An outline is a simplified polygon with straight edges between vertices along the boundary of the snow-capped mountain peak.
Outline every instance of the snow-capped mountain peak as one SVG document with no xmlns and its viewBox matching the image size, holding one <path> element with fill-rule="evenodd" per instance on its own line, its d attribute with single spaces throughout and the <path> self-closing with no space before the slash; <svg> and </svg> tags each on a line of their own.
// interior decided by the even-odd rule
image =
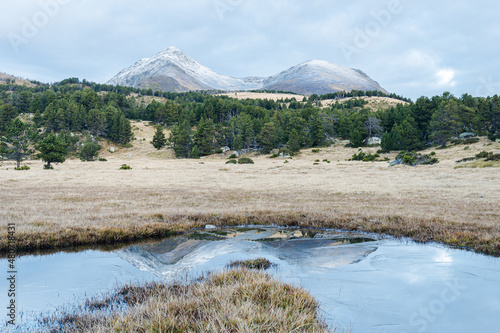
<svg viewBox="0 0 500 333">
<path fill-rule="evenodd" d="M 149 58 L 143 58 L 131 66 L 123 70 L 110 80 L 107 84 L 129 86 L 143 88 L 153 88 L 158 90 L 171 91 L 210 90 L 249 90 L 258 89 L 281 90 L 304 94 L 323 94 L 343 90 L 375 90 L 386 91 L 361 71 L 337 65 L 321 60 L 311 60 L 300 64 L 278 74 L 265 78 L 257 77 L 235 78 L 217 73 L 207 67 L 202 65 L 194 60 L 177 47 L 170 47 Z"/>
</svg>

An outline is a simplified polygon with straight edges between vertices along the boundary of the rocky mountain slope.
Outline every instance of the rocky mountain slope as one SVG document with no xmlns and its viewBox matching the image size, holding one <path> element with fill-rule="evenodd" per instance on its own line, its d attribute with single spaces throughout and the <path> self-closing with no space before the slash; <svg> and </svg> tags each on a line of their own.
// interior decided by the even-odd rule
<svg viewBox="0 0 500 333">
<path fill-rule="evenodd" d="M 144 58 L 133 65 L 123 70 L 106 83 L 108 84 L 181 92 L 196 90 L 220 90 L 235 91 L 259 89 L 288 91 L 308 95 L 315 93 L 322 94 L 345 90 L 377 90 L 387 92 L 377 83 L 361 71 L 317 60 L 310 61 L 300 64 L 278 74 L 266 78 L 258 77 L 235 78 L 220 74 L 200 64 L 175 47 L 171 47 L 150 58 Z"/>
</svg>

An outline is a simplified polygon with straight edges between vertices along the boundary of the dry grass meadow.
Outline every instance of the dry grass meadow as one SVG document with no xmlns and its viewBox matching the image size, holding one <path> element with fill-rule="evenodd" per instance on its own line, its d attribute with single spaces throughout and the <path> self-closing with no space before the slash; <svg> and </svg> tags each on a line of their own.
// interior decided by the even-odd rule
<svg viewBox="0 0 500 333">
<path fill-rule="evenodd" d="M 358 150 L 337 146 L 322 148 L 318 154 L 306 149 L 301 155 L 289 160 L 252 155 L 255 165 L 225 165 L 226 157 L 220 155 L 198 160 L 176 160 L 170 150 L 155 151 L 150 142 L 155 128 L 144 123 L 134 123 L 137 140 L 132 148 L 120 148 L 113 154 L 106 150 L 101 154 L 108 162 L 83 162 L 72 158 L 50 170 L 43 170 L 41 161 L 27 161 L 30 171 L 14 171 L 14 161 L 2 162 L 0 169 L 0 194 L 2 227 L 0 245 L 2 252 L 7 250 L 7 222 L 16 223 L 17 249 L 62 248 L 78 245 L 115 243 L 162 236 L 210 224 L 218 225 L 261 224 L 336 228 L 410 237 L 420 241 L 437 241 L 494 255 L 500 255 L 500 169 L 498 164 L 487 168 L 455 168 L 457 159 L 473 156 L 483 150 L 500 152 L 500 144 L 482 140 L 465 150 L 463 145 L 435 151 L 440 161 L 437 165 L 412 167 L 404 166 L 388 167 L 387 162 L 346 162 Z M 118 170 L 122 164 L 129 164 L 133 170 Z M 367 148 L 372 153 L 378 148 Z"/>
</svg>

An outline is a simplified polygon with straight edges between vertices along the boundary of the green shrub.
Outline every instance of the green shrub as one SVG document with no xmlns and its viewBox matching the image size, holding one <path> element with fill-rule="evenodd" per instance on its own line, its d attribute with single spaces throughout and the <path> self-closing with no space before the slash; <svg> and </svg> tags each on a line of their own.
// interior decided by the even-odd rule
<svg viewBox="0 0 500 333">
<path fill-rule="evenodd" d="M 237 158 L 236 154 L 231 154 L 229 157 L 229 159 L 236 159 Z"/>
<path fill-rule="evenodd" d="M 45 164 L 44 163 L 43 168 L 47 170 L 52 170 L 53 168 L 53 166 L 49 164 Z"/>
<path fill-rule="evenodd" d="M 312 153 L 319 153 L 320 151 L 320 149 L 312 149 Z"/>
<path fill-rule="evenodd" d="M 84 144 L 79 154 L 81 161 L 94 161 L 94 159 L 98 157 L 98 153 L 101 147 L 101 146 L 96 143 L 95 143 L 88 137 L 86 142 Z"/>
<path fill-rule="evenodd" d="M 18 168 L 17 167 L 13 169 L 16 170 L 21 171 L 26 170 L 30 170 L 30 167 L 28 166 L 22 166 Z"/>
<path fill-rule="evenodd" d="M 432 159 L 425 160 L 420 163 L 423 165 L 431 165 L 439 163 L 439 160 L 436 158 L 430 158 Z"/>
<path fill-rule="evenodd" d="M 493 154 L 489 155 L 486 159 L 486 161 L 500 161 L 500 154 Z"/>
<path fill-rule="evenodd" d="M 226 161 L 225 165 L 226 164 L 237 164 L 237 160 L 233 159 Z"/>
<path fill-rule="evenodd" d="M 243 157 L 238 159 L 238 164 L 254 164 L 254 161 L 252 159 L 245 157 Z"/>
<path fill-rule="evenodd" d="M 359 151 L 359 153 L 358 154 L 354 154 L 352 158 L 349 160 L 353 161 L 357 161 L 370 162 L 376 161 L 377 158 L 381 156 L 378 153 L 373 155 L 370 153 L 368 153 L 368 154 L 363 151 Z"/>
<path fill-rule="evenodd" d="M 477 159 L 476 157 L 467 157 L 469 158 L 464 158 L 460 160 L 456 161 L 456 163 L 460 163 L 464 162 L 473 161 Z"/>
<path fill-rule="evenodd" d="M 222 149 L 217 149 L 216 152 L 218 154 L 222 154 L 223 153 Z"/>
<path fill-rule="evenodd" d="M 483 151 L 479 153 L 474 156 L 478 159 L 483 158 L 487 158 L 492 155 L 494 154 L 491 152 Z"/>
<path fill-rule="evenodd" d="M 412 166 L 421 165 L 430 165 L 439 163 L 439 160 L 436 158 L 431 157 L 437 155 L 432 153 L 425 155 L 423 155 L 419 153 L 413 152 L 415 151 L 409 152 L 403 151 L 398 154 L 396 158 L 396 162 L 398 162 L 401 164 Z"/>
<path fill-rule="evenodd" d="M 123 164 L 120 168 L 120 170 L 130 170 L 133 168 L 127 165 L 128 164 Z"/>
<path fill-rule="evenodd" d="M 414 165 L 415 160 L 415 156 L 409 155 L 405 155 L 402 160 L 403 164 Z"/>
<path fill-rule="evenodd" d="M 108 160 L 106 159 L 101 157 L 101 158 L 98 159 L 98 161 L 105 162 Z"/>
<path fill-rule="evenodd" d="M 472 137 L 470 138 L 464 139 L 463 142 L 465 144 L 472 144 L 477 143 L 481 140 L 480 139 L 476 137 Z"/>
<path fill-rule="evenodd" d="M 279 154 L 275 153 L 276 154 L 273 154 L 269 157 L 271 158 L 275 158 L 279 157 Z"/>
<path fill-rule="evenodd" d="M 488 139 L 492 141 L 496 141 L 496 140 L 500 139 L 500 132 L 496 132 L 498 133 L 489 133 L 488 135 Z"/>
</svg>

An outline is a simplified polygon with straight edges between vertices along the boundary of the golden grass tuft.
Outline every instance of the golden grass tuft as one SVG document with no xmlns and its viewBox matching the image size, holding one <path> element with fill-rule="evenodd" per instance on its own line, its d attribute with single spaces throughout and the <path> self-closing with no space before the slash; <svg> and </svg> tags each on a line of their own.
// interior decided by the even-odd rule
<svg viewBox="0 0 500 333">
<path fill-rule="evenodd" d="M 166 284 L 157 282 L 136 286 L 125 286 L 106 298 L 89 300 L 76 311 L 44 319 L 46 326 L 59 332 L 277 332 L 329 332 L 328 327 L 320 317 L 317 301 L 305 290 L 282 283 L 259 271 L 253 271 L 246 269 L 234 269 L 212 274 L 195 282 L 188 284 Z"/>
</svg>

